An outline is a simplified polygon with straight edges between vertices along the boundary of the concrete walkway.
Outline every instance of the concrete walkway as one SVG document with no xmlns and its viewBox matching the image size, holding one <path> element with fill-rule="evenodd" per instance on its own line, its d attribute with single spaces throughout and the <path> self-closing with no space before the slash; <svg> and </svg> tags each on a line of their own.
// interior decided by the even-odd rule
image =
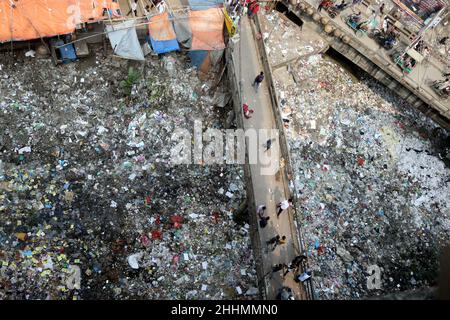
<svg viewBox="0 0 450 320">
<path fill-rule="evenodd" d="M 298 238 L 297 233 L 290 210 L 283 211 L 278 220 L 276 214 L 276 204 L 290 196 L 286 194 L 287 184 L 282 174 L 263 175 L 261 171 L 262 167 L 259 163 L 250 165 L 251 174 L 256 206 L 264 204 L 268 207 L 265 214 L 271 216 L 268 225 L 264 228 L 259 230 L 263 259 L 264 271 L 266 275 L 267 299 L 275 299 L 280 288 L 284 286 L 290 287 L 295 293 L 296 299 L 307 299 L 303 284 L 294 282 L 294 273 L 289 272 L 283 280 L 282 271 L 271 274 L 272 266 L 283 262 L 288 265 L 299 252 Z M 251 22 L 246 16 L 241 20 L 240 37 L 240 42 L 233 51 L 234 61 L 240 62 L 236 69 L 237 76 L 241 79 L 241 86 L 242 101 L 255 111 L 250 119 L 244 119 L 244 130 L 251 129 L 276 129 L 267 83 L 263 81 L 257 94 L 252 86 L 253 79 L 263 70 L 255 39 L 253 38 Z M 286 237 L 286 244 L 277 246 L 272 252 L 265 242 L 278 234 Z M 280 158 L 278 137 L 267 154 L 273 159 Z M 264 149 L 265 140 L 258 140 L 258 152 Z"/>
</svg>

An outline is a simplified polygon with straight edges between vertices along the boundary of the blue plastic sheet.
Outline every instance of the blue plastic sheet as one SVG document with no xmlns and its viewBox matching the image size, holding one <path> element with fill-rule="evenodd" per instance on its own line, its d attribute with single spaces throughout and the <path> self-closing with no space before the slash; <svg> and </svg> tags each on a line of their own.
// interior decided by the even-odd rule
<svg viewBox="0 0 450 320">
<path fill-rule="evenodd" d="M 204 50 L 194 50 L 188 52 L 188 55 L 191 60 L 191 64 L 197 68 L 198 70 L 203 63 L 208 53 L 208 51 Z"/>
<path fill-rule="evenodd" d="M 160 41 L 154 40 L 151 36 L 150 38 L 150 42 L 153 49 L 157 54 L 160 54 L 178 50 L 180 49 L 179 46 L 177 39 L 170 40 L 164 41 Z"/>
</svg>

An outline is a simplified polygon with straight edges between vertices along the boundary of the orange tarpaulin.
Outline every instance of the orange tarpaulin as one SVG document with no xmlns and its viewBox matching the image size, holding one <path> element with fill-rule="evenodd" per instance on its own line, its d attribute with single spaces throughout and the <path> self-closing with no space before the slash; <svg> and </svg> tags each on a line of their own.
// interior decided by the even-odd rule
<svg viewBox="0 0 450 320">
<path fill-rule="evenodd" d="M 194 11 L 189 11 L 189 22 L 192 33 L 192 41 L 191 50 L 220 50 L 225 48 L 223 33 L 224 21 L 224 15 L 221 8 L 211 8 L 206 10 Z"/>
<path fill-rule="evenodd" d="M 79 17 L 81 22 L 95 21 L 103 19 L 103 12 L 104 8 L 111 8 L 112 0 L 76 0 L 67 2 L 74 2 L 75 8 L 79 8 Z"/>
<path fill-rule="evenodd" d="M 104 6 L 109 6 L 112 0 L 19 0 L 15 1 L 7 0 L 0 0 L 0 42 L 4 42 L 12 40 L 26 40 L 57 35 L 70 33 L 74 31 L 76 24 L 88 21 L 94 21 L 102 19 L 102 14 Z M 10 6 L 12 2 L 16 7 Z"/>
<path fill-rule="evenodd" d="M 169 19 L 168 13 L 163 13 L 150 18 L 149 29 L 150 34 L 153 39 L 157 41 L 166 41 L 176 39 L 176 35 L 174 31 L 173 27 Z"/>
</svg>

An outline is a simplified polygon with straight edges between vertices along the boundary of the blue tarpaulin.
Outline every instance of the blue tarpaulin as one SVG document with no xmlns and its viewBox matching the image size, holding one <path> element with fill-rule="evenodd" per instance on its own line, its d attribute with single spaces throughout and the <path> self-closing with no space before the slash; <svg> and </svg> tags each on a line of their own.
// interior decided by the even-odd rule
<svg viewBox="0 0 450 320">
<path fill-rule="evenodd" d="M 150 42 L 154 52 L 158 54 L 160 54 L 178 50 L 180 49 L 179 46 L 177 39 L 170 40 L 164 41 L 160 41 L 154 40 L 151 36 L 150 38 Z"/>
<path fill-rule="evenodd" d="M 197 68 L 198 70 L 203 63 L 208 53 L 208 51 L 204 50 L 194 50 L 188 52 L 188 55 L 191 60 L 191 64 Z"/>
<path fill-rule="evenodd" d="M 189 5 L 192 10 L 204 10 L 210 8 L 223 6 L 223 0 L 187 0 L 189 1 Z"/>
</svg>

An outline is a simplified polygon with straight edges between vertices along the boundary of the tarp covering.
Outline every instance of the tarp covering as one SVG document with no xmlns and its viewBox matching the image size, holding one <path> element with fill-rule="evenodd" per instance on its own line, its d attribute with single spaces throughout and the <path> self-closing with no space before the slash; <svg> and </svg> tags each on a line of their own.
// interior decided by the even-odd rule
<svg viewBox="0 0 450 320">
<path fill-rule="evenodd" d="M 236 33 L 236 30 L 237 28 L 235 24 L 229 15 L 226 9 L 227 8 L 223 8 L 224 15 L 226 27 L 227 27 L 228 33 L 231 36 L 229 37 L 233 37 Z"/>
<path fill-rule="evenodd" d="M 150 41 L 154 52 L 158 53 L 156 54 L 161 54 L 173 51 L 180 50 L 179 45 L 177 40 L 175 38 L 174 40 L 160 41 L 155 40 L 151 37 L 150 36 Z"/>
<path fill-rule="evenodd" d="M 149 32 L 151 36 L 154 40 L 161 41 L 173 40 L 177 38 L 173 28 L 171 21 L 170 22 L 168 13 L 163 13 L 150 18 L 150 23 L 148 24 L 149 28 Z"/>
<path fill-rule="evenodd" d="M 103 19 L 103 12 L 104 8 L 111 8 L 112 0 L 73 0 L 74 3 L 73 8 L 75 8 L 71 10 L 71 7 L 69 7 L 69 10 L 79 13 L 79 16 L 77 20 L 81 22 L 96 21 Z"/>
<path fill-rule="evenodd" d="M 62 34 L 72 33 L 78 23 L 90 21 L 96 21 L 102 19 L 103 8 L 110 6 L 111 0 L 47 0 L 43 1 L 29 0 L 20 0 L 16 1 L 4 0 L 0 0 L 0 42 L 4 42 L 14 40 L 26 40 L 52 36 Z M 13 3 L 15 7 L 10 4 Z"/>
<path fill-rule="evenodd" d="M 122 57 L 128 59 L 145 61 L 141 46 L 138 39 L 135 27 L 135 20 L 130 20 L 119 24 L 113 25 L 115 26 L 109 25 L 106 28 L 111 44 L 115 54 Z"/>
<path fill-rule="evenodd" d="M 223 32 L 224 22 L 224 15 L 221 8 L 210 8 L 210 9 L 198 11 L 189 11 L 189 23 L 192 33 L 192 41 L 191 50 L 220 50 L 225 48 Z"/>
<path fill-rule="evenodd" d="M 189 22 L 189 17 L 188 13 L 180 12 L 176 12 L 178 13 L 174 13 L 173 27 L 176 34 L 176 39 L 177 37 L 178 42 L 188 49 L 192 48 L 191 47 L 192 41 L 192 33 Z"/>
<path fill-rule="evenodd" d="M 70 23 L 71 18 L 70 13 L 67 12 L 68 6 L 66 1 L 56 0 L 39 1 L 29 0 L 22 0 L 14 2 L 15 8 L 12 7 L 9 0 L 0 0 L 0 42 L 15 40 L 24 40 L 73 32 L 75 26 Z"/>
<path fill-rule="evenodd" d="M 203 10 L 216 7 L 222 7 L 223 5 L 223 0 L 189 0 L 189 5 L 192 10 Z"/>
<path fill-rule="evenodd" d="M 150 18 L 150 23 L 147 25 L 149 26 L 150 40 L 152 47 L 155 52 L 159 54 L 166 53 L 171 51 L 180 50 L 179 46 L 174 29 L 170 20 L 168 13 L 163 13 L 158 15 L 157 15 Z"/>
</svg>

